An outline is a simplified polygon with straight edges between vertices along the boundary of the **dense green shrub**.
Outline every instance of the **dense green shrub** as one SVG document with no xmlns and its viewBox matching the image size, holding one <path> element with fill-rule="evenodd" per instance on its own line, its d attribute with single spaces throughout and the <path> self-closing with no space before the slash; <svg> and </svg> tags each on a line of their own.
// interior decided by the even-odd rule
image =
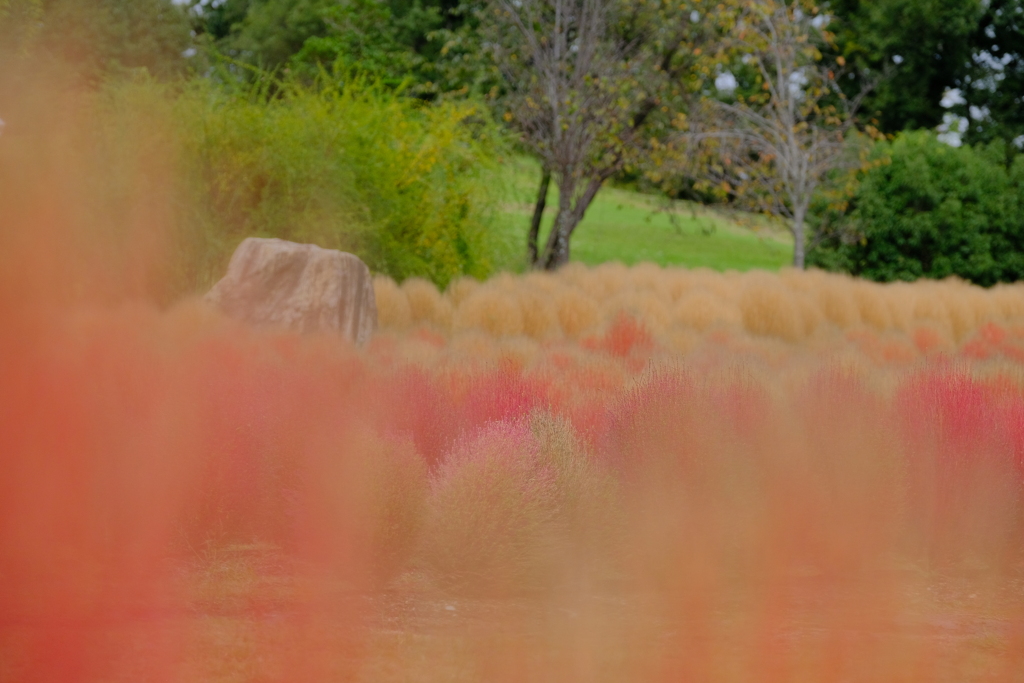
<svg viewBox="0 0 1024 683">
<path fill-rule="evenodd" d="M 1024 156 L 1018 156 L 1010 168 L 1005 167 L 1006 149 L 1000 141 L 985 147 L 951 147 L 938 141 L 930 131 L 903 133 L 891 142 L 880 142 L 872 152 L 873 163 L 868 166 L 848 203 L 839 210 L 818 206 L 819 241 L 811 250 L 808 263 L 831 270 L 844 270 L 873 280 L 886 281 L 955 276 L 986 286 L 1002 281 L 1014 281 L 1024 278 Z"/>
<path fill-rule="evenodd" d="M 483 109 L 469 102 L 426 104 L 371 84 L 357 81 L 309 88 L 288 84 L 273 98 L 259 92 L 229 93 L 198 82 L 172 98 L 180 139 L 182 254 L 179 277 L 186 287 L 203 288 L 219 275 L 234 246 L 246 236 L 278 237 L 356 252 L 375 270 L 401 280 L 411 276 L 426 277 L 442 287 L 459 274 L 486 277 L 503 247 L 488 228 L 497 196 L 492 177 L 502 145 Z"/>
</svg>

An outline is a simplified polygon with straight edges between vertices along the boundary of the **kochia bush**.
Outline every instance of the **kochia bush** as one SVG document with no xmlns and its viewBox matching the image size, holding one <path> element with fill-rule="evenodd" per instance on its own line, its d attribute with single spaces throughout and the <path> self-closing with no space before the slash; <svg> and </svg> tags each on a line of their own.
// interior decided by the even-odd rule
<svg viewBox="0 0 1024 683">
<path fill-rule="evenodd" d="M 527 424 L 520 422 L 505 422 L 488 425 L 477 436 L 463 440 L 443 461 L 433 477 L 424 558 L 427 566 L 445 581 L 481 593 L 502 593 L 526 586 L 535 586 L 549 570 L 548 565 L 554 552 L 553 521 L 557 512 L 557 491 L 555 473 L 540 457 L 540 449 Z"/>
<path fill-rule="evenodd" d="M 608 567 L 602 549 L 613 540 L 615 491 L 611 478 L 603 476 L 577 443 L 570 424 L 537 411 L 530 418 L 488 423 L 474 436 L 462 439 L 439 465 L 432 478 L 428 518 L 421 554 L 423 563 L 442 583 L 469 593 L 499 595 L 548 590 L 563 585 L 571 575 L 577 581 L 583 577 L 593 578 Z"/>
</svg>

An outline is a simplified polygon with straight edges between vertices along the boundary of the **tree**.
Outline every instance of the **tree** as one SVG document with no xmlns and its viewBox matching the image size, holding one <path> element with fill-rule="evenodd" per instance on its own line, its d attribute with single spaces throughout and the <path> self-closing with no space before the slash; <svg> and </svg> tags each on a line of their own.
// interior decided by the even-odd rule
<svg viewBox="0 0 1024 683">
<path fill-rule="evenodd" d="M 954 83 L 963 101 L 949 109 L 970 121 L 964 136 L 965 141 L 971 144 L 991 141 L 998 138 L 1013 142 L 1017 150 L 1024 149 L 1024 31 L 1024 0 L 993 0 L 985 4 L 984 11 L 971 39 L 971 53 L 966 65 L 966 72 Z"/>
<path fill-rule="evenodd" d="M 664 138 L 683 105 L 689 84 L 685 82 L 700 59 L 700 45 L 714 34 L 716 25 L 704 19 L 704 3 L 628 2 L 621 0 L 490 0 L 480 27 L 504 79 L 503 116 L 519 133 L 523 144 L 540 158 L 544 170 L 528 241 L 530 265 L 535 268 L 554 269 L 569 261 L 571 236 L 603 184 L 639 158 L 650 146 L 650 139 Z M 543 250 L 538 247 L 539 220 L 552 175 L 558 184 L 558 206 L 553 226 Z M 718 19 L 726 22 L 730 13 L 720 11 Z"/>
<path fill-rule="evenodd" d="M 731 72 L 722 72 L 717 79 L 719 97 L 708 97 L 700 114 L 691 120 L 689 130 L 680 136 L 675 158 L 682 171 L 718 185 L 735 201 L 786 220 L 794 238 L 793 266 L 805 267 L 806 221 L 813 196 L 832 171 L 850 161 L 847 135 L 855 126 L 855 114 L 867 89 L 850 100 L 836 83 L 843 59 L 832 65 L 823 60 L 820 46 L 830 41 L 825 19 L 810 6 L 770 0 L 750 4 L 739 22 L 736 49 L 740 59 L 736 70 L 747 83 L 745 89 Z"/>
<path fill-rule="evenodd" d="M 240 1 L 232 8 L 225 2 L 224 13 L 230 12 L 235 21 L 227 27 L 228 32 L 220 42 L 219 47 L 232 57 L 267 70 L 272 70 L 285 66 L 293 55 L 299 52 L 309 38 L 325 36 L 329 30 L 323 15 L 336 3 L 332 0 L 252 0 L 245 2 L 244 13 L 238 17 L 242 9 Z"/>
<path fill-rule="evenodd" d="M 864 101 L 865 112 L 877 117 L 879 128 L 886 133 L 894 133 L 904 129 L 933 128 L 942 122 L 944 111 L 940 103 L 946 90 L 956 86 L 970 71 L 972 43 L 988 0 L 830 0 L 821 7 L 837 21 L 834 45 L 824 50 L 833 57 L 842 56 L 852 68 L 844 74 L 842 85 L 850 97 L 854 97 L 877 78 L 877 74 L 888 70 L 892 75 L 878 84 Z"/>
<path fill-rule="evenodd" d="M 205 35 L 219 53 L 265 70 L 289 69 L 313 80 L 321 69 L 369 74 L 382 82 L 406 86 L 409 93 L 426 100 L 474 85 L 483 66 L 475 33 L 475 16 L 469 5 L 454 0 L 192 0 L 196 32 Z"/>
</svg>

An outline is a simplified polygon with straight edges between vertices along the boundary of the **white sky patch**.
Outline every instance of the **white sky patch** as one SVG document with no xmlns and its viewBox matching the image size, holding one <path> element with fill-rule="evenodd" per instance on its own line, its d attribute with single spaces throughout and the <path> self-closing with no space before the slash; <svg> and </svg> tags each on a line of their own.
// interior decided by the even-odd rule
<svg viewBox="0 0 1024 683">
<path fill-rule="evenodd" d="M 967 131 L 969 124 L 968 119 L 949 112 L 943 114 L 943 122 L 936 128 L 938 140 L 952 147 L 960 147 L 963 143 L 962 138 L 962 134 Z"/>
<path fill-rule="evenodd" d="M 940 106 L 947 109 L 959 105 L 967 103 L 958 87 L 952 89 L 946 89 L 940 102 Z"/>
<path fill-rule="evenodd" d="M 814 28 L 819 30 L 825 27 L 829 24 L 831 20 L 831 16 L 826 14 L 819 14 L 812 19 L 811 24 Z"/>
<path fill-rule="evenodd" d="M 899 65 L 903 63 L 904 59 L 901 55 L 896 54 L 892 56 L 892 61 L 897 65 Z"/>
<path fill-rule="evenodd" d="M 979 107 L 972 104 L 969 108 L 969 112 L 970 118 L 976 121 L 981 121 L 986 119 L 989 117 L 990 111 L 987 107 Z"/>
<path fill-rule="evenodd" d="M 691 23 L 695 23 L 699 22 L 700 18 L 700 13 L 696 10 L 692 10 L 689 16 Z"/>
<path fill-rule="evenodd" d="M 732 73 L 728 71 L 724 71 L 715 78 L 714 85 L 718 91 L 725 94 L 729 94 L 735 91 L 738 86 L 738 81 Z"/>
<path fill-rule="evenodd" d="M 809 82 L 807 77 L 803 70 L 801 69 L 790 73 L 788 81 L 789 94 L 796 99 L 802 99 L 804 89 Z"/>
<path fill-rule="evenodd" d="M 1012 140 L 1012 143 L 1019 149 L 1024 149 L 1024 135 L 1020 135 Z"/>
</svg>

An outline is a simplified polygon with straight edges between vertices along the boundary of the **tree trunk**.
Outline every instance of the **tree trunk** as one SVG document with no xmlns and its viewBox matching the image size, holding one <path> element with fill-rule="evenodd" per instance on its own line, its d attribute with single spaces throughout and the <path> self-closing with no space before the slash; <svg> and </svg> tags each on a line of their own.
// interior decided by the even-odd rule
<svg viewBox="0 0 1024 683">
<path fill-rule="evenodd" d="M 806 209 L 799 208 L 795 211 L 792 229 L 794 240 L 793 267 L 803 270 L 805 267 L 805 225 L 804 225 Z"/>
<path fill-rule="evenodd" d="M 560 203 L 559 210 L 542 259 L 544 269 L 549 270 L 555 270 L 569 262 L 570 254 L 570 242 L 572 234 L 583 218 L 587 209 L 602 185 L 604 178 L 598 177 L 590 180 L 582 196 L 573 205 L 572 200 L 574 192 L 574 182 L 572 187 L 566 187 L 560 186 Z"/>
<path fill-rule="evenodd" d="M 575 226 L 572 221 L 572 211 L 560 209 L 554 224 L 546 246 L 543 261 L 544 269 L 552 271 L 568 263 L 570 256 L 570 247 L 569 243 L 572 230 Z"/>
<path fill-rule="evenodd" d="M 560 173 L 558 178 L 559 204 L 557 213 L 543 253 L 540 260 L 544 269 L 551 271 L 567 263 L 569 259 L 569 237 L 573 226 L 573 198 L 576 193 L 578 179 L 569 173 Z"/>
<path fill-rule="evenodd" d="M 538 237 L 544 211 L 551 178 L 551 172 L 549 168 L 545 166 L 542 172 L 542 177 L 528 236 L 528 263 L 531 268 L 537 268 L 540 266 L 538 248 Z"/>
</svg>

